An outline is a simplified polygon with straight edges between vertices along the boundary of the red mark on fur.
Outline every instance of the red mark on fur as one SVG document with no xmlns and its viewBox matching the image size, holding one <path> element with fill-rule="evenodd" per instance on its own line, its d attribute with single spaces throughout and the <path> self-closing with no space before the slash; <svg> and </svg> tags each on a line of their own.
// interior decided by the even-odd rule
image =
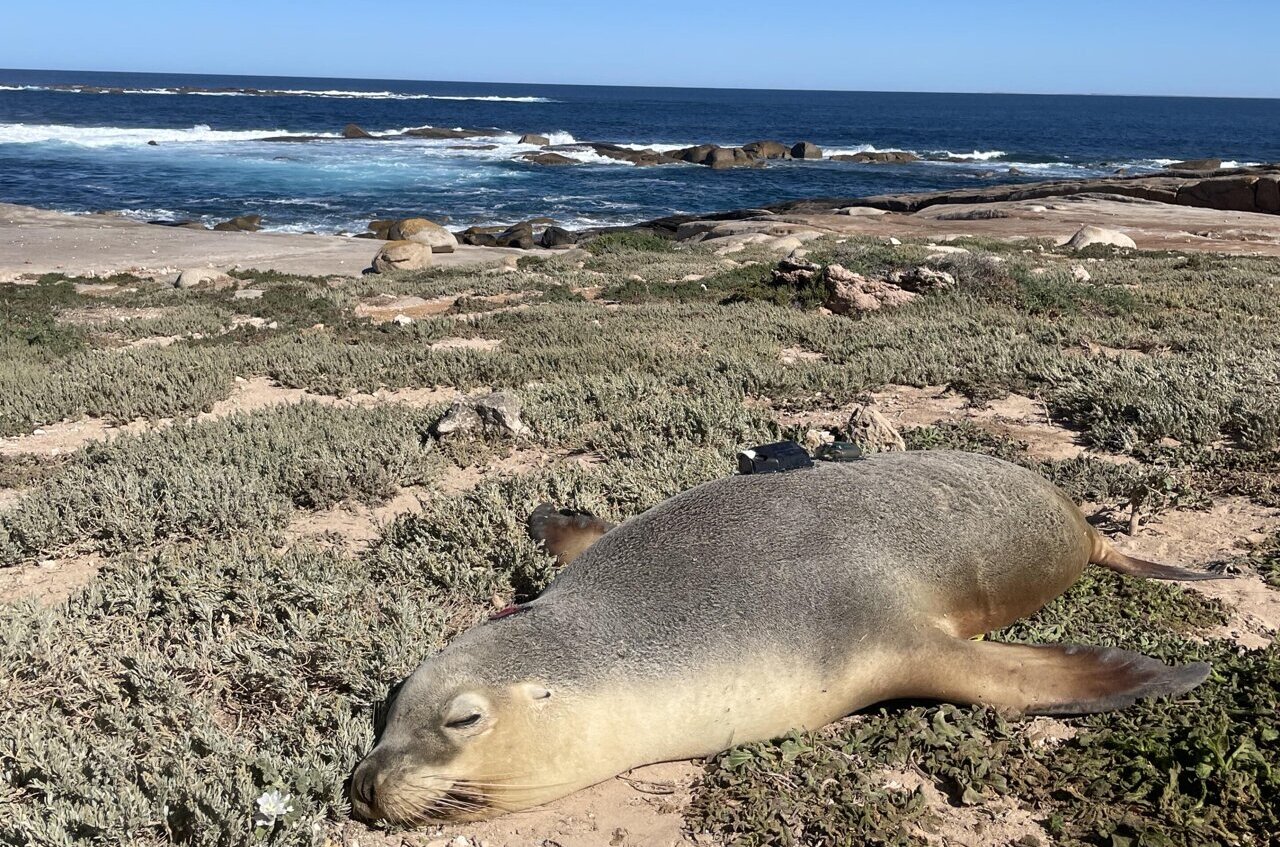
<svg viewBox="0 0 1280 847">
<path fill-rule="evenodd" d="M 512 604 L 491 615 L 488 620 L 492 621 L 507 617 L 525 610 L 526 606 L 522 604 Z"/>
</svg>

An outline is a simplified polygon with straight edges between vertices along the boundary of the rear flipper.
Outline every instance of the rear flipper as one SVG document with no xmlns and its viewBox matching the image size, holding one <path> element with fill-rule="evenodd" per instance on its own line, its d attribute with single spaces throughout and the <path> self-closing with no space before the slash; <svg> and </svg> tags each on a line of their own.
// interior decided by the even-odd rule
<svg viewBox="0 0 1280 847">
<path fill-rule="evenodd" d="M 1160 564 L 1128 556 L 1115 549 L 1102 535 L 1094 530 L 1092 539 L 1093 547 L 1090 562 L 1123 574 L 1160 580 L 1193 581 L 1233 578 L 1230 575 L 1218 572 L 1196 571 Z"/>
<path fill-rule="evenodd" d="M 916 673 L 907 695 L 963 703 L 985 704 L 1031 714 L 1054 715 L 1079 715 L 1125 708 L 1142 698 L 1181 695 L 1205 681 L 1211 666 L 1200 662 L 1172 667 L 1140 654 L 1113 648 L 1082 646 L 1030 645 L 967 641 L 948 637 L 911 660 Z"/>
<path fill-rule="evenodd" d="M 558 564 L 565 566 L 574 560 L 600 537 L 614 526 L 588 513 L 557 509 L 551 504 L 545 503 L 538 506 L 528 518 L 527 524 L 530 537 L 543 545 L 547 552 L 556 557 Z"/>
</svg>

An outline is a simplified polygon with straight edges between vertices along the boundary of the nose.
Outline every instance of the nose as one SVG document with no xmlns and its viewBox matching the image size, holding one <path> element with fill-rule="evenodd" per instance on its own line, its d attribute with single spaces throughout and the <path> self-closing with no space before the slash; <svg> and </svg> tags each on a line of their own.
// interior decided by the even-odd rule
<svg viewBox="0 0 1280 847">
<path fill-rule="evenodd" d="M 378 786 L 381 781 L 376 762 L 367 756 L 356 768 L 351 779 L 350 798 L 354 817 L 367 822 L 373 822 L 381 817 L 377 803 Z"/>
</svg>

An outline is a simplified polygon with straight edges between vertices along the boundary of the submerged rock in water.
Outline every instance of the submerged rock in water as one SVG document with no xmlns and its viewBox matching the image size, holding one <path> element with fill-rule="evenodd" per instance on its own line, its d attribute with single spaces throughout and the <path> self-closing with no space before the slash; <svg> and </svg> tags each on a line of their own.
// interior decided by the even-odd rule
<svg viewBox="0 0 1280 847">
<path fill-rule="evenodd" d="M 212 228 L 216 231 L 229 231 L 252 232 L 260 230 L 261 226 L 262 216 L 255 214 L 248 214 L 239 216 L 217 224 Z"/>
</svg>

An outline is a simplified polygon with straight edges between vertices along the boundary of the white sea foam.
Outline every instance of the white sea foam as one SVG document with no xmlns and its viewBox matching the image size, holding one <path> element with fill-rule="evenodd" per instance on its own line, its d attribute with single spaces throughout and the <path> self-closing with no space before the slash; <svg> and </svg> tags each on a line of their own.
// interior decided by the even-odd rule
<svg viewBox="0 0 1280 847">
<path fill-rule="evenodd" d="M 227 142 L 259 140 L 267 137 L 301 135 L 282 130 L 215 130 L 205 124 L 183 129 L 169 128 L 137 128 L 8 123 L 0 125 L 0 144 L 22 144 L 59 143 L 94 148 L 144 145 L 153 140 L 160 144 Z M 337 134 L 319 134 L 325 137 L 337 137 Z"/>
<path fill-rule="evenodd" d="M 465 95 L 447 95 L 380 91 L 230 88 L 226 89 L 169 87 L 163 88 L 141 88 L 74 85 L 0 85 L 0 91 L 37 91 L 82 94 L 114 94 L 254 97 L 286 96 L 341 99 L 420 100 L 471 101 L 517 103 L 550 103 L 559 102 L 548 98 L 533 96 Z"/>
</svg>

